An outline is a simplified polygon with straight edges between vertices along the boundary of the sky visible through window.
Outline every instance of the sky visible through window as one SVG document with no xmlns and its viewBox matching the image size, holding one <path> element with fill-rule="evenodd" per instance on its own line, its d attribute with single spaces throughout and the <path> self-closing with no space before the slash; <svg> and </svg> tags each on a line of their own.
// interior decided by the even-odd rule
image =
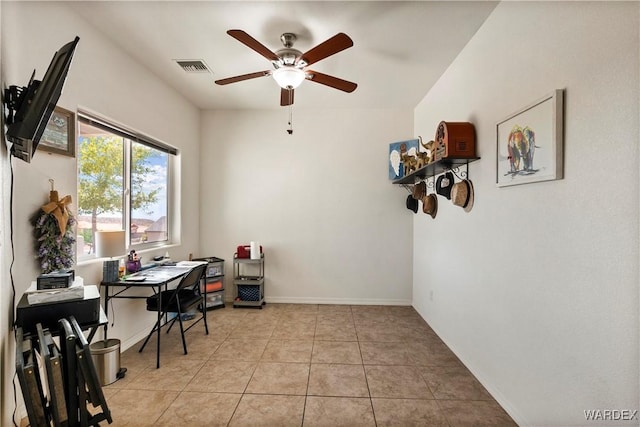
<svg viewBox="0 0 640 427">
<path fill-rule="evenodd" d="M 168 166 L 168 154 L 153 149 L 153 154 L 145 159 L 152 169 L 151 173 L 145 175 L 143 180 L 144 184 L 143 191 L 150 192 L 159 189 L 157 196 L 157 201 L 145 209 L 132 209 L 132 219 L 141 218 L 157 220 L 161 215 L 166 215 L 167 203 L 167 188 Z"/>
</svg>

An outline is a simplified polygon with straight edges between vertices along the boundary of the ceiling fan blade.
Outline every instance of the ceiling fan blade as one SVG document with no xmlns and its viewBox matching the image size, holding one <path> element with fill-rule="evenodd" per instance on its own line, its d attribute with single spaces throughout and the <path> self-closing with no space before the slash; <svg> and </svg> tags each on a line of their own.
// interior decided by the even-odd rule
<svg viewBox="0 0 640 427">
<path fill-rule="evenodd" d="M 288 106 L 293 104 L 294 102 L 294 90 L 292 89 L 286 89 L 282 88 L 281 91 L 281 98 L 280 105 L 283 106 Z"/>
<path fill-rule="evenodd" d="M 353 46 L 353 41 L 349 36 L 343 33 L 338 33 L 336 35 L 306 52 L 300 57 L 306 62 L 306 66 L 312 64 L 339 52 Z"/>
<path fill-rule="evenodd" d="M 214 81 L 219 85 L 224 85 L 241 81 L 255 78 L 267 76 L 271 74 L 271 71 L 259 71 L 261 72 L 256 72 L 227 78 Z"/>
<path fill-rule="evenodd" d="M 306 70 L 307 78 L 309 80 L 321 84 L 346 92 L 351 93 L 357 88 L 357 84 L 352 82 L 348 81 L 329 75 L 310 70 Z"/>
<path fill-rule="evenodd" d="M 227 33 L 228 34 L 247 46 L 260 54 L 266 58 L 271 61 L 278 61 L 279 57 L 273 52 L 247 33 L 241 30 L 233 29 L 235 30 L 228 30 Z"/>
</svg>

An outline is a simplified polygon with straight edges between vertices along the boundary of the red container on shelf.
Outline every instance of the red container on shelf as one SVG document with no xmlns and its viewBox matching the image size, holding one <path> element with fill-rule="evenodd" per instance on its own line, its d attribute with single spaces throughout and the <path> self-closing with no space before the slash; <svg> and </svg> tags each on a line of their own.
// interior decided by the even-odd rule
<svg viewBox="0 0 640 427">
<path fill-rule="evenodd" d="M 250 249 L 250 245 L 241 245 L 237 247 L 236 255 L 237 253 L 237 258 L 250 258 L 251 253 Z M 262 245 L 260 245 L 260 253 L 262 253 Z"/>
</svg>

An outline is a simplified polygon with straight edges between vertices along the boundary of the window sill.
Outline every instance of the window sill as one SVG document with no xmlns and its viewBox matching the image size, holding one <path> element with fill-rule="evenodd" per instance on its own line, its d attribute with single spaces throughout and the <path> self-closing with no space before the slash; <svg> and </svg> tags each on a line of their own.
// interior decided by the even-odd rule
<svg viewBox="0 0 640 427">
<path fill-rule="evenodd" d="M 152 248 L 139 249 L 135 249 L 137 254 L 141 256 L 142 259 L 145 259 L 144 254 L 163 252 L 158 255 L 164 255 L 164 252 L 168 251 L 170 248 L 174 248 L 180 246 L 179 244 L 167 244 L 165 245 L 152 247 Z M 94 257 L 90 258 L 88 257 L 80 259 L 76 262 L 76 266 L 86 266 L 94 264 L 99 262 L 101 263 L 110 258 L 100 258 Z M 123 258 L 127 256 L 126 253 L 119 257 L 113 257 L 113 259 L 119 259 Z M 150 260 L 145 260 L 148 262 Z"/>
</svg>

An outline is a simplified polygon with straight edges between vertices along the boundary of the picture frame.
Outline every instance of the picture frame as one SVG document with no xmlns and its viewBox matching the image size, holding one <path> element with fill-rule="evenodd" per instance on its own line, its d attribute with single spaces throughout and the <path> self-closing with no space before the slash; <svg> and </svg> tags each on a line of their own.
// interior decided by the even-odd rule
<svg viewBox="0 0 640 427">
<path fill-rule="evenodd" d="M 395 180 L 403 178 L 405 175 L 402 159 L 402 155 L 404 154 L 415 157 L 419 151 L 419 140 L 416 139 L 396 142 L 389 144 L 389 157 L 388 170 L 390 180 Z"/>
<path fill-rule="evenodd" d="M 564 89 L 557 89 L 552 92 L 510 115 L 496 124 L 497 145 L 496 150 L 496 183 L 498 187 L 503 187 L 522 184 L 563 179 L 563 155 Z"/>
<path fill-rule="evenodd" d="M 61 107 L 56 106 L 48 122 L 38 145 L 38 149 L 48 152 L 73 157 L 75 157 L 75 147 L 76 143 L 75 126 L 75 114 L 71 111 L 65 109 Z"/>
</svg>

